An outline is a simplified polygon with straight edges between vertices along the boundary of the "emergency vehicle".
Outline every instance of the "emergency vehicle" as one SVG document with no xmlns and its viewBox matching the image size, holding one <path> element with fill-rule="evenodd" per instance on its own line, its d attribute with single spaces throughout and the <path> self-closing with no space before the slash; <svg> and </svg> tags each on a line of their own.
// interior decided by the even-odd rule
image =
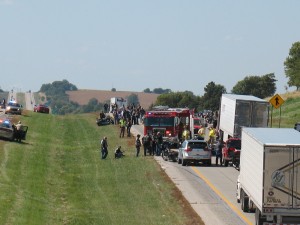
<svg viewBox="0 0 300 225">
<path fill-rule="evenodd" d="M 155 132 L 159 132 L 166 138 L 173 138 L 179 141 L 181 139 L 183 130 L 184 130 L 185 125 L 189 130 L 193 130 L 192 124 L 194 123 L 192 118 L 193 114 L 192 110 L 185 108 L 170 108 L 162 106 L 157 107 L 153 107 L 155 108 L 151 111 L 147 111 L 144 117 L 144 135 L 150 134 L 154 134 Z"/>
</svg>

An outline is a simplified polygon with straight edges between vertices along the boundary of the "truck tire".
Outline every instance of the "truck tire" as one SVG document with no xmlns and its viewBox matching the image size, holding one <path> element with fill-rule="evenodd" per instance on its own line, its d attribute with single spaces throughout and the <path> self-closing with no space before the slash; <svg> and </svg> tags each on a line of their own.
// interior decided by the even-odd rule
<svg viewBox="0 0 300 225">
<path fill-rule="evenodd" d="M 255 214 L 255 224 L 258 225 L 264 225 L 262 224 L 267 221 L 266 220 L 264 217 L 262 217 L 260 210 L 257 208 L 256 207 Z"/>
<path fill-rule="evenodd" d="M 243 190 L 242 188 L 241 193 L 241 208 L 243 212 L 248 212 L 249 210 L 249 203 L 248 198 Z"/>
</svg>

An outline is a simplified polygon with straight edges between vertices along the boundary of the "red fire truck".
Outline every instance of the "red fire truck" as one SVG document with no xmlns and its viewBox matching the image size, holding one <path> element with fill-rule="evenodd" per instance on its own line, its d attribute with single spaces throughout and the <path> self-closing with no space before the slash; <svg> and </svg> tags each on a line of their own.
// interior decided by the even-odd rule
<svg viewBox="0 0 300 225">
<path fill-rule="evenodd" d="M 147 111 L 144 117 L 144 135 L 148 134 L 152 134 L 156 132 L 160 132 L 164 137 L 169 138 L 173 138 L 177 140 L 181 138 L 185 125 L 189 130 L 193 130 L 191 126 L 193 111 L 187 108 L 176 108 L 160 107 L 156 107 L 151 111 Z"/>
</svg>

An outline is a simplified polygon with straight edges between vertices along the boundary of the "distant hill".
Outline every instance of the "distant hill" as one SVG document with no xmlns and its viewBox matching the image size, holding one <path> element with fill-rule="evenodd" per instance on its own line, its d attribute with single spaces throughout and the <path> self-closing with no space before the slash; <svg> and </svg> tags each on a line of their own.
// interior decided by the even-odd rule
<svg viewBox="0 0 300 225">
<path fill-rule="evenodd" d="M 114 91 L 116 92 L 111 91 L 99 90 L 89 90 L 83 89 L 85 90 L 69 91 L 66 92 L 69 96 L 70 101 L 76 102 L 80 105 L 86 105 L 89 101 L 90 99 L 94 98 L 98 100 L 99 102 L 103 102 L 110 101 L 111 98 L 115 97 L 119 97 L 126 98 L 132 94 L 136 94 L 137 95 L 140 102 L 140 104 L 144 109 L 148 109 L 150 105 L 155 103 L 157 98 L 160 95 L 158 94 L 140 92 L 120 91 Z"/>
</svg>

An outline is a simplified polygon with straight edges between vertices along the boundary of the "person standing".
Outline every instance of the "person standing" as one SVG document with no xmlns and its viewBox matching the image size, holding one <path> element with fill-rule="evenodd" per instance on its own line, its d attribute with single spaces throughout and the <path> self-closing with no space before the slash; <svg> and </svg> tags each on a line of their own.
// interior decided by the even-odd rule
<svg viewBox="0 0 300 225">
<path fill-rule="evenodd" d="M 127 118 L 126 126 L 127 130 L 127 137 L 130 137 L 131 136 L 131 132 L 130 134 L 132 125 L 130 118 Z"/>
<path fill-rule="evenodd" d="M 22 128 L 23 126 L 20 120 L 15 126 L 16 128 L 16 136 L 15 136 L 17 140 L 17 142 L 21 142 L 22 137 L 21 133 L 22 135 Z"/>
<path fill-rule="evenodd" d="M 191 139 L 190 136 L 190 132 L 187 127 L 188 126 L 184 126 L 184 130 L 182 134 L 182 137 L 183 141 L 190 139 Z"/>
<path fill-rule="evenodd" d="M 136 157 L 138 157 L 140 152 L 141 142 L 140 138 L 140 134 L 137 134 L 136 141 L 135 140 L 136 152 Z"/>
<path fill-rule="evenodd" d="M 201 125 L 201 126 L 198 132 L 198 140 L 205 140 L 205 130 L 206 130 L 205 126 Z"/>
<path fill-rule="evenodd" d="M 152 153 L 151 142 L 151 137 L 149 133 L 142 138 L 142 142 L 144 149 L 144 156 L 148 155 L 147 154 L 148 151 L 149 155 L 153 154 Z"/>
<path fill-rule="evenodd" d="M 220 165 L 222 165 L 222 152 L 223 144 L 222 140 L 219 139 L 216 145 L 215 144 L 216 159 L 216 163 L 214 164 L 218 165 L 218 162 L 220 158 Z"/>
<path fill-rule="evenodd" d="M 121 117 L 120 122 L 119 120 L 120 126 L 120 133 L 119 137 L 122 138 L 120 137 L 124 137 L 126 124 L 126 119 L 125 121 L 124 117 Z"/>
<path fill-rule="evenodd" d="M 162 132 L 157 132 L 156 148 L 156 156 L 160 156 L 161 154 L 162 147 L 163 143 L 163 137 L 161 133 Z"/>
<path fill-rule="evenodd" d="M 107 137 L 105 136 L 101 141 L 100 143 L 101 147 L 101 153 L 102 153 L 101 157 L 102 159 L 106 159 L 106 158 L 108 154 L 108 146 Z"/>
</svg>

